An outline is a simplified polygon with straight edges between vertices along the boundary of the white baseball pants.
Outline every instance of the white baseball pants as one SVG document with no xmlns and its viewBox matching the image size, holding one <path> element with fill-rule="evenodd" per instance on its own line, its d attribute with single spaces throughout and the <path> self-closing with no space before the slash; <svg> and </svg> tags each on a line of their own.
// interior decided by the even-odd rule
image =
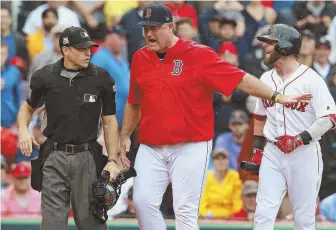
<svg viewBox="0 0 336 230">
<path fill-rule="evenodd" d="M 254 218 L 254 230 L 267 230 L 274 229 L 274 223 L 284 196 L 287 190 L 294 216 L 294 222 L 295 230 L 316 230 L 315 218 L 317 203 L 317 199 L 322 177 L 323 165 L 320 146 L 318 142 L 307 145 L 300 147 L 290 154 L 285 154 L 278 149 L 274 144 L 268 142 L 265 148 L 259 174 L 259 188 L 257 196 L 257 206 Z"/>
<path fill-rule="evenodd" d="M 138 151 L 135 162 L 135 168 L 137 175 L 134 179 L 134 193 L 133 198 L 136 209 L 137 218 L 141 230 L 167 230 L 166 224 L 159 209 L 166 189 L 170 182 L 172 181 L 173 203 L 176 220 L 176 230 L 199 230 L 198 218 L 199 210 L 199 203 L 205 182 L 208 163 L 212 147 L 212 140 L 207 142 L 185 143 L 157 147 L 153 147 L 141 144 Z"/>
</svg>

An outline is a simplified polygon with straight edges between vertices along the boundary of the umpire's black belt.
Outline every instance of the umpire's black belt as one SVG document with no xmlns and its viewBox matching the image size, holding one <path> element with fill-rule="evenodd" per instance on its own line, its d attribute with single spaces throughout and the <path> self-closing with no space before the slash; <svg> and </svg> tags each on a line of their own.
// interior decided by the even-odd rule
<svg viewBox="0 0 336 230">
<path fill-rule="evenodd" d="M 76 145 L 70 144 L 64 144 L 56 143 L 55 141 L 53 148 L 54 150 L 67 152 L 68 153 L 74 153 L 83 152 L 89 150 L 89 145 L 88 143 Z"/>
</svg>

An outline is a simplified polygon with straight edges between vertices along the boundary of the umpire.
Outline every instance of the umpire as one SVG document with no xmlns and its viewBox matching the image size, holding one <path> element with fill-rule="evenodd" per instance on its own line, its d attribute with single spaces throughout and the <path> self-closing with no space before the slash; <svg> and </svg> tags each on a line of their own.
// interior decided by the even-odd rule
<svg viewBox="0 0 336 230">
<path fill-rule="evenodd" d="M 94 230 L 107 229 L 107 225 L 92 215 L 92 184 L 103 169 L 110 172 L 110 181 L 114 180 L 119 173 L 122 166 L 129 167 L 127 159 L 117 156 L 119 143 L 118 134 L 118 126 L 115 114 L 116 109 L 115 98 L 115 83 L 107 71 L 90 63 L 91 51 L 91 46 L 99 46 L 90 40 L 87 30 L 77 27 L 69 27 L 62 32 L 59 42 L 63 57 L 58 62 L 44 67 L 36 71 L 31 78 L 30 91 L 29 96 L 26 101 L 21 107 L 18 114 L 19 142 L 22 153 L 28 156 L 32 153 L 32 144 L 39 145 L 28 130 L 28 126 L 40 100 L 44 101 L 47 114 L 47 125 L 43 133 L 48 139 L 41 144 L 39 157 L 31 161 L 32 167 L 32 187 L 42 193 L 42 217 L 41 230 L 62 230 L 67 228 L 70 199 L 77 228 L 81 230 Z M 101 121 L 103 122 L 104 137 L 109 159 L 102 154 L 102 146 L 97 143 Z"/>
</svg>

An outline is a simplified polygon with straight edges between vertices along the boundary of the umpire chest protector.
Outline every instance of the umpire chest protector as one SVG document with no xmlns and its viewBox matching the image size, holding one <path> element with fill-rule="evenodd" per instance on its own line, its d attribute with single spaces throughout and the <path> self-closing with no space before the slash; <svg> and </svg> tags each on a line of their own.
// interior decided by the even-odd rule
<svg viewBox="0 0 336 230">
<path fill-rule="evenodd" d="M 61 60 L 51 65 L 49 65 L 37 71 L 32 78 L 31 84 L 33 95 L 30 95 L 29 102 L 34 103 L 34 98 L 43 97 L 47 114 L 47 126 L 44 131 L 44 135 L 60 143 L 80 144 L 89 142 L 97 138 L 100 125 L 101 115 L 111 115 L 115 114 L 115 86 L 113 80 L 105 70 L 96 66 L 91 64 L 85 69 L 78 71 L 68 70 L 63 67 L 63 58 Z"/>
</svg>

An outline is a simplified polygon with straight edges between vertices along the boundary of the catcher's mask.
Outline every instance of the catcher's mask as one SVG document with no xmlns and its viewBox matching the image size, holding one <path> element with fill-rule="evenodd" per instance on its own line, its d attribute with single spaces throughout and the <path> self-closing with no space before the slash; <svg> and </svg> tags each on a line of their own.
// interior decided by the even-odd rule
<svg viewBox="0 0 336 230">
<path fill-rule="evenodd" d="M 100 177 L 97 181 L 93 183 L 92 188 L 92 199 L 91 203 L 92 211 L 93 215 L 97 217 L 103 224 L 108 220 L 107 211 L 115 205 L 119 198 L 121 190 L 121 186 L 130 178 L 136 176 L 136 171 L 132 166 L 128 171 L 120 173 L 116 178 L 115 182 L 111 183 L 109 181 L 110 175 L 108 171 L 103 171 Z"/>
</svg>

